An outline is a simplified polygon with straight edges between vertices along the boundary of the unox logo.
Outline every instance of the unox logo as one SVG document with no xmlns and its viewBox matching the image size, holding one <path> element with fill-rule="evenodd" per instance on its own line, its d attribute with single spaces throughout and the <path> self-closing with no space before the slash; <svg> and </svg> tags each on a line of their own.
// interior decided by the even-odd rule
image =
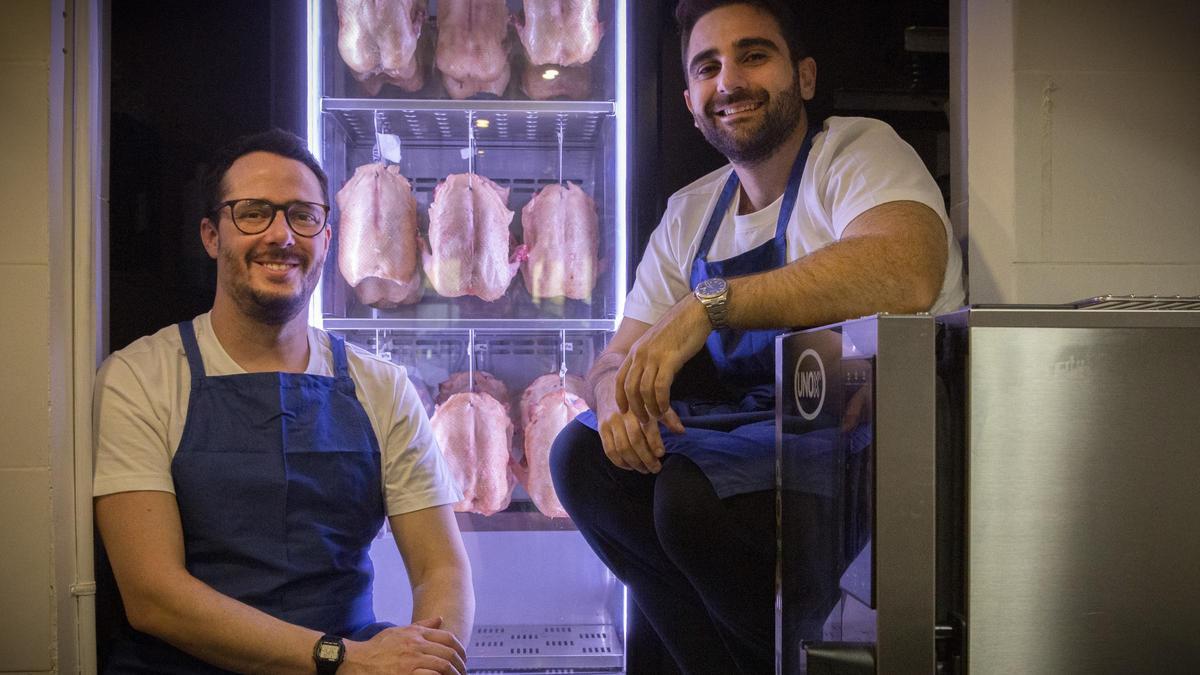
<svg viewBox="0 0 1200 675">
<path fill-rule="evenodd" d="M 824 365 L 818 353 L 812 349 L 805 349 L 796 363 L 794 375 L 794 395 L 797 408 L 802 418 L 808 421 L 815 419 L 821 412 L 825 400 L 826 386 L 826 377 Z"/>
</svg>

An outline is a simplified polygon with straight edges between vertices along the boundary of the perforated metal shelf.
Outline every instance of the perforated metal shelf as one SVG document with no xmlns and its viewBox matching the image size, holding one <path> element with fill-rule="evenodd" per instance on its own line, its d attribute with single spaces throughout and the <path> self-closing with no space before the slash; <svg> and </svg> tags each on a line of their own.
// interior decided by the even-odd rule
<svg viewBox="0 0 1200 675">
<path fill-rule="evenodd" d="M 613 625 L 599 624 L 595 625 L 490 625 L 476 626 L 468 653 L 468 669 L 472 674 L 490 671 L 555 672 L 579 673 L 584 672 L 619 672 L 623 667 L 623 645 L 619 637 L 619 628 Z"/>
<path fill-rule="evenodd" d="M 458 330 L 465 331 L 470 329 L 510 333 L 566 330 L 612 332 L 617 328 L 615 319 L 505 319 L 389 318 L 385 317 L 341 318 L 326 316 L 322 321 L 324 329 L 337 331 L 358 330 L 397 330 L 440 331 Z"/>
<path fill-rule="evenodd" d="M 1132 296 L 1105 295 L 1082 300 L 1072 303 L 1077 309 L 1092 310 L 1123 310 L 1184 311 L 1195 311 L 1200 310 L 1200 296 Z"/>
<path fill-rule="evenodd" d="M 467 144 L 468 130 L 473 126 L 477 144 L 492 147 L 557 147 L 559 127 L 563 129 L 563 144 L 565 148 L 595 147 L 605 118 L 615 114 L 614 103 L 605 101 L 548 101 L 471 100 L 467 101 L 428 100 L 322 99 L 322 110 L 338 119 L 352 145 L 367 147 L 373 144 L 375 131 L 398 134 L 406 144 L 442 146 Z M 479 119 L 487 119 L 486 127 L 474 126 Z"/>
</svg>

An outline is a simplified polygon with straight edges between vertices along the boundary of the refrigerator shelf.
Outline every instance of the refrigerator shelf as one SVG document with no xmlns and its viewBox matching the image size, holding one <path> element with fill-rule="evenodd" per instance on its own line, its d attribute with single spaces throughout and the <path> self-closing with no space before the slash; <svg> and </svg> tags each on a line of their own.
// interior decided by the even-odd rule
<svg viewBox="0 0 1200 675">
<path fill-rule="evenodd" d="M 461 532 L 565 532 L 578 531 L 575 525 L 570 518 L 551 518 L 540 513 L 527 497 L 523 500 L 515 499 L 506 510 L 487 516 L 476 513 L 455 512 L 455 517 Z M 376 535 L 376 539 L 391 539 L 390 521 L 386 520 L 380 530 Z M 524 491 L 519 485 L 517 490 Z"/>
<path fill-rule="evenodd" d="M 570 518 L 551 518 L 540 513 L 531 501 L 519 501 L 515 499 L 507 509 L 489 516 L 473 513 L 455 513 L 456 518 L 461 532 L 529 532 L 552 531 L 577 531 L 576 526 Z"/>
<path fill-rule="evenodd" d="M 479 674 L 494 670 L 528 672 L 548 671 L 577 673 L 586 672 L 619 672 L 623 666 L 623 646 L 618 638 L 621 630 L 619 626 L 604 624 L 580 625 L 488 625 L 476 626 L 468 653 L 468 672 Z"/>
<path fill-rule="evenodd" d="M 570 113 L 597 113 L 612 115 L 615 111 L 615 104 L 610 101 L 542 101 L 486 99 L 457 100 L 412 99 L 332 98 L 323 98 L 322 111 L 386 111 L 390 110 L 409 111 L 436 111 L 451 112 L 455 111 L 498 112 Z"/>
<path fill-rule="evenodd" d="M 568 330 L 572 331 L 609 332 L 616 331 L 616 319 L 516 319 L 404 318 L 341 318 L 326 316 L 322 321 L 324 329 L 335 331 L 366 330 L 461 332 L 475 330 L 499 333 L 523 333 Z"/>
<path fill-rule="evenodd" d="M 345 131 L 350 145 L 367 148 L 374 144 L 376 131 L 399 136 L 403 145 L 419 147 L 467 146 L 473 130 L 475 146 L 486 147 L 557 148 L 559 144 L 558 132 L 562 129 L 564 148 L 592 148 L 598 146 L 605 119 L 613 115 L 613 104 L 609 102 L 559 102 L 469 101 L 465 102 L 397 100 L 385 102 L 360 99 L 323 99 L 323 110 L 334 117 Z M 470 103 L 449 108 L 446 103 Z"/>
</svg>

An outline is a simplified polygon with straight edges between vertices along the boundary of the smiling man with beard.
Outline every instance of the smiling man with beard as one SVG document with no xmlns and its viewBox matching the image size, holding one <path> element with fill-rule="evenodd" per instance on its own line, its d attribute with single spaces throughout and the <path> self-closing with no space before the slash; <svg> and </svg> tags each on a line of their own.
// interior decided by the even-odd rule
<svg viewBox="0 0 1200 675">
<path fill-rule="evenodd" d="M 474 603 L 470 571 L 451 505 L 461 499 L 433 438 L 425 410 L 403 369 L 308 325 L 306 308 L 321 275 L 331 239 L 327 178 L 299 137 L 276 130 L 238 140 L 220 152 L 204 184 L 208 209 L 199 229 L 204 248 L 217 262 L 218 285 L 212 309 L 190 321 L 162 329 L 109 356 L 96 378 L 94 487 L 96 519 L 125 607 L 130 629 L 113 645 L 105 673 L 182 673 L 249 672 L 295 673 L 428 672 L 464 674 Z M 386 520 L 404 560 L 413 589 L 413 623 L 400 627 L 377 621 L 373 611 L 369 547 Z"/>
<path fill-rule="evenodd" d="M 592 409 L 566 427 L 553 446 L 551 464 L 557 493 L 589 544 L 632 592 L 636 601 L 684 673 L 768 673 L 774 671 L 775 492 L 774 457 L 774 339 L 781 331 L 879 313 L 944 312 L 962 304 L 961 262 L 939 189 L 915 152 L 884 123 L 870 119 L 832 117 L 812 127 L 804 105 L 815 93 L 817 67 L 800 42 L 794 4 L 785 0 L 682 0 L 677 9 L 687 86 L 684 99 L 704 137 L 731 162 L 673 195 L 642 259 L 617 332 L 591 370 Z M 815 588 L 808 604 L 820 619 L 831 598 Z"/>
</svg>

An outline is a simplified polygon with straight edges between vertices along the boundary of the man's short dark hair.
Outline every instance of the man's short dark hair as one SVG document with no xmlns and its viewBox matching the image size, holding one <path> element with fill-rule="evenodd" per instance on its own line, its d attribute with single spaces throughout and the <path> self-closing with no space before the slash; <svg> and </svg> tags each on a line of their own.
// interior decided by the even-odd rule
<svg viewBox="0 0 1200 675">
<path fill-rule="evenodd" d="M 674 13 L 681 37 L 681 54 L 684 61 L 685 81 L 687 81 L 687 55 L 691 34 L 697 22 L 708 13 L 724 6 L 741 4 L 752 6 L 770 15 L 775 19 L 786 42 L 792 62 L 797 63 L 808 55 L 800 35 L 796 0 L 680 0 Z"/>
<path fill-rule="evenodd" d="M 328 177 L 314 157 L 308 150 L 305 140 L 282 129 L 274 128 L 268 131 L 240 137 L 219 150 L 214 157 L 210 168 L 206 174 L 202 185 L 206 216 L 211 216 L 217 209 L 223 195 L 223 178 L 234 162 L 241 157 L 254 152 L 267 152 L 301 162 L 313 172 L 320 184 L 324 202 L 328 203 Z"/>
</svg>

